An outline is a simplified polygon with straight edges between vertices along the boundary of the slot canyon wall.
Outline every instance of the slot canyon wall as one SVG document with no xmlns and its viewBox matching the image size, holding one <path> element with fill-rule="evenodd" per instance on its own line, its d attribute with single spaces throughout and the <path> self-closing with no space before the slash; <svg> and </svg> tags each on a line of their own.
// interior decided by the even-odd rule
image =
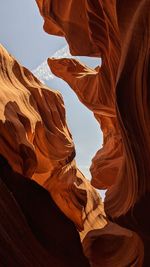
<svg viewBox="0 0 150 267">
<path fill-rule="evenodd" d="M 56 0 L 36 0 L 40 12 L 44 20 L 44 29 L 47 33 L 65 37 L 68 43 L 72 55 L 98 57 L 102 58 L 102 66 L 92 69 L 75 59 L 60 59 L 48 58 L 48 65 L 53 73 L 67 82 L 83 104 L 94 113 L 93 119 L 97 120 L 103 133 L 103 146 L 94 156 L 90 169 L 92 177 L 91 183 L 87 180 L 76 165 L 74 143 L 66 122 L 65 106 L 61 94 L 45 86 L 28 70 L 17 62 L 4 47 L 0 45 L 0 197 L 0 212 L 1 216 L 0 229 L 0 266 L 22 267 L 27 266 L 73 267 L 77 266 L 140 267 L 150 267 L 150 166 L 149 162 L 150 148 L 150 82 L 150 67 L 149 63 L 150 55 L 150 0 L 144 0 L 79 0 L 62 1 Z M 107 189 L 104 204 L 95 189 Z"/>
</svg>

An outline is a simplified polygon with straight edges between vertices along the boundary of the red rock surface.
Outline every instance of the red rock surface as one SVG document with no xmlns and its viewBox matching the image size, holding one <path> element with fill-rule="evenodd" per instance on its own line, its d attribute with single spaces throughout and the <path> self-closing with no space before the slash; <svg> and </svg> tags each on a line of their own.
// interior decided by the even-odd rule
<svg viewBox="0 0 150 267">
<path fill-rule="evenodd" d="M 78 61 L 74 59 L 48 59 L 48 63 L 53 73 L 59 77 L 64 79 L 71 87 L 77 95 L 81 102 L 93 111 L 95 117 L 100 124 L 104 137 L 103 144 L 103 148 L 98 151 L 92 161 L 91 171 L 92 177 L 92 185 L 100 189 L 105 189 L 112 185 L 115 181 L 117 177 L 118 171 L 122 163 L 122 146 L 120 133 L 119 131 L 115 113 L 114 100 L 113 93 L 111 98 L 107 98 L 107 94 L 110 95 L 110 83 L 106 88 L 102 85 L 106 83 L 103 79 L 103 67 L 97 70 L 93 70 L 84 65 Z M 107 77 L 104 78 L 107 80 Z"/>
<path fill-rule="evenodd" d="M 68 82 L 79 98 L 82 103 L 92 110 L 102 129 L 104 138 L 104 144 L 102 149 L 98 151 L 92 162 L 91 170 L 92 176 L 92 184 L 98 188 L 108 188 L 105 200 L 105 211 L 109 218 L 121 225 L 137 232 L 144 244 L 145 253 L 143 266 L 150 266 L 150 261 L 149 250 L 150 246 L 149 239 L 150 220 L 147 218 L 150 213 L 149 202 L 150 182 L 149 184 L 150 171 L 149 156 L 150 155 L 149 136 L 150 131 L 149 126 L 150 115 L 149 108 L 149 88 L 150 84 L 149 79 L 150 75 L 149 71 L 150 33 L 150 15 L 149 17 L 150 4 L 150 0 L 116 1 L 103 0 L 83 1 L 70 1 L 68 6 L 68 1 L 61 2 L 57 0 L 51 1 L 37 1 L 42 15 L 44 19 L 44 28 L 48 33 L 58 35 L 57 27 L 59 27 L 59 35 L 64 36 L 68 42 L 72 55 L 101 56 L 102 60 L 102 66 L 93 70 L 73 59 L 49 59 L 48 63 L 53 73 Z M 142 266 L 142 262 L 135 261 L 133 266 Z M 95 255 L 100 265 L 100 255 L 91 254 Z M 132 266 L 130 260 L 125 266 Z M 136 250 L 136 245 L 132 251 Z M 81 27 L 79 31 L 79 24 Z"/>
<path fill-rule="evenodd" d="M 110 223 L 102 229 L 90 231 L 85 238 L 83 242 L 84 252 L 89 259 L 91 266 L 97 267 L 102 266 L 120 267 L 131 266 L 136 266 L 134 267 L 142 266 L 143 260 L 143 244 L 137 234 L 131 231 L 124 228 L 118 226 L 117 224 Z"/>
<path fill-rule="evenodd" d="M 130 27 L 126 34 L 126 38 L 122 50 L 123 50 L 118 73 L 118 80 L 116 92 L 117 102 L 118 118 L 121 130 L 122 138 L 124 145 L 124 161 L 119 181 L 113 189 L 107 194 L 105 206 L 106 213 L 119 223 L 137 232 L 142 237 L 145 247 L 145 259 L 144 266 L 149 266 L 150 262 L 150 230 L 150 217 L 149 219 L 150 209 L 149 203 L 150 199 L 150 184 L 149 180 L 150 168 L 149 161 L 150 145 L 149 138 L 150 126 L 149 122 L 150 114 L 149 105 L 150 97 L 149 93 L 150 83 L 150 70 L 149 66 L 150 52 L 150 18 L 149 14 L 150 6 L 150 1 L 139 1 L 137 6 L 137 1 L 133 1 L 133 8 L 130 3 L 129 13 L 126 17 L 123 21 L 121 27 L 129 25 L 128 22 L 132 20 L 128 15 L 134 14 Z M 120 197 L 117 196 L 121 192 Z"/>
<path fill-rule="evenodd" d="M 25 267 L 29 266 L 46 267 L 52 266 L 59 267 L 70 267 L 80 266 L 89 267 L 88 262 L 83 253 L 79 235 L 74 224 L 64 215 L 56 205 L 48 192 L 34 181 L 18 173 L 14 172 L 5 159 L 0 155 L 0 215 L 1 219 L 0 224 L 0 266 Z"/>
<path fill-rule="evenodd" d="M 1 134 L 0 138 L 1 154 L 7 159 L 13 170 L 34 180 L 47 189 L 50 193 L 54 201 L 65 214 L 69 218 L 74 222 L 80 231 L 84 230 L 82 236 L 94 226 L 94 228 L 102 227 L 106 224 L 105 215 L 102 202 L 97 192 L 90 184 L 90 183 L 77 168 L 74 158 L 75 156 L 75 150 L 72 138 L 66 123 L 65 109 L 62 97 L 59 92 L 54 91 L 41 84 L 27 69 L 23 67 L 1 46 L 0 51 L 0 60 L 1 65 L 0 82 L 1 93 L 0 96 L 1 101 L 0 106 L 1 111 L 0 124 Z"/>
<path fill-rule="evenodd" d="M 53 73 L 66 81 L 75 92 L 82 103 L 93 112 L 103 132 L 103 148 L 98 151 L 92 161 L 91 169 L 92 177 L 91 185 L 77 167 L 75 160 L 75 150 L 71 134 L 67 126 L 64 103 L 60 93 L 49 88 L 38 81 L 30 71 L 20 65 L 1 45 L 0 48 L 0 196 L 0 267 L 33 266 L 70 267 L 78 266 L 93 267 L 103 266 L 114 267 L 150 267 L 150 261 L 150 208 L 149 204 L 150 198 L 150 166 L 149 162 L 150 148 L 149 136 L 150 130 L 150 113 L 149 109 L 150 101 L 149 89 L 150 83 L 149 62 L 150 54 L 150 0 L 135 0 L 131 1 L 119 0 L 69 0 L 36 0 L 44 20 L 44 28 L 48 33 L 66 37 L 72 55 L 81 55 L 102 57 L 102 65 L 93 70 L 74 59 L 48 59 L 48 63 Z M 98 194 L 92 185 L 100 189 L 108 188 L 104 205 Z"/>
<path fill-rule="evenodd" d="M 71 59 L 48 60 L 48 62 L 52 71 L 56 75 L 66 80 L 82 102 L 93 111 L 96 118 L 99 122 L 104 135 L 103 149 L 100 149 L 94 158 L 91 168 L 92 180 L 93 185 L 100 189 L 106 189 L 114 183 L 117 177 L 122 161 L 122 146 L 120 134 L 116 117 L 115 104 L 115 95 L 116 78 L 120 55 L 119 29 L 118 29 L 115 6 L 115 2 L 105 1 L 80 1 L 80 6 L 78 1 L 71 1 L 66 12 L 65 12 L 68 1 L 58 2 L 60 1 L 50 1 L 46 2 L 37 1 L 41 12 L 44 18 L 44 29 L 51 34 L 58 34 L 54 26 L 55 25 L 59 26 L 61 31 L 61 35 L 65 36 L 70 48 L 72 55 L 101 56 L 103 62 L 102 67 L 95 70 L 92 70 L 78 61 Z M 85 32 L 82 35 L 76 28 L 78 24 L 82 25 L 81 29 Z M 93 51 L 98 51 L 98 54 L 93 54 Z M 80 14 L 82 11 L 82 17 Z M 86 40 L 84 34 L 86 34 Z"/>
</svg>

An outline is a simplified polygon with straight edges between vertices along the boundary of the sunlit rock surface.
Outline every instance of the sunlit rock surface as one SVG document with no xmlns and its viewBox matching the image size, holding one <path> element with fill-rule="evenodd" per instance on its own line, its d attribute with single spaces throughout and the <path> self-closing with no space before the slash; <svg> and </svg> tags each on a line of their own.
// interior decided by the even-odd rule
<svg viewBox="0 0 150 267">
<path fill-rule="evenodd" d="M 75 150 L 72 138 L 66 123 L 65 110 L 62 97 L 59 92 L 53 91 L 42 84 L 25 68 L 20 66 L 13 57 L 9 55 L 7 51 L 1 45 L 0 52 L 1 62 L 0 85 L 1 90 L 0 97 L 0 103 L 1 117 L 0 126 L 1 134 L 0 138 L 1 154 L 7 159 L 13 170 L 34 180 L 47 189 L 55 202 L 68 218 L 72 220 L 80 231 L 84 231 L 80 234 L 84 237 L 85 233 L 92 228 L 96 228 L 103 227 L 106 223 L 104 210 L 102 201 L 96 191 L 77 168 L 74 158 L 75 156 Z"/>
<path fill-rule="evenodd" d="M 104 87 L 105 81 L 103 81 L 103 67 L 94 70 L 89 68 L 78 61 L 74 59 L 48 59 L 48 63 L 51 69 L 54 74 L 68 82 L 68 83 L 75 92 L 82 103 L 88 107 L 89 109 L 93 111 L 95 117 L 99 123 L 103 132 L 104 136 L 103 144 L 103 148 L 98 151 L 92 161 L 91 171 L 92 177 L 92 184 L 96 187 L 100 189 L 105 189 L 112 185 L 115 181 L 118 174 L 118 170 L 122 163 L 122 147 L 121 138 L 117 123 L 114 104 L 113 101 L 114 99 L 113 94 L 109 99 L 107 96 L 107 92 L 110 97 L 110 87 Z"/>
<path fill-rule="evenodd" d="M 68 2 L 50 1 L 47 2 L 37 1 L 40 11 L 44 18 L 44 29 L 51 34 L 58 34 L 57 27 L 59 27 L 59 34 L 65 36 L 70 48 L 72 55 L 101 56 L 103 62 L 102 67 L 92 70 L 78 61 L 65 59 L 53 60 L 49 59 L 49 64 L 53 73 L 68 82 L 71 87 L 75 92 L 83 104 L 84 104 L 93 111 L 96 118 L 97 119 L 104 134 L 103 148 L 98 151 L 92 162 L 91 170 L 92 178 L 92 184 L 100 189 L 106 189 L 114 183 L 118 175 L 118 172 L 122 163 L 122 145 L 120 133 L 116 117 L 115 102 L 115 91 L 117 71 L 119 63 L 121 50 L 118 25 L 117 22 L 115 2 L 111 1 L 102 1 L 102 3 L 97 1 L 71 1 L 67 9 Z M 80 31 L 78 30 L 78 25 L 80 25 Z"/>
<path fill-rule="evenodd" d="M 98 122 L 103 133 L 103 148 L 98 151 L 92 161 L 91 169 L 92 181 L 88 181 L 76 166 L 74 142 L 66 123 L 65 107 L 61 94 L 43 85 L 33 74 L 23 67 L 6 51 L 4 47 L 0 46 L 0 216 L 0 266 L 12 267 L 39 266 L 64 267 L 88 266 L 97 267 L 101 266 L 116 267 L 150 267 L 150 184 L 149 180 L 150 174 L 149 156 L 150 152 L 150 96 L 149 92 L 150 82 L 149 64 L 150 52 L 150 0 L 91 0 L 62 0 L 37 0 L 38 7 L 44 19 L 44 29 L 47 33 L 66 37 L 72 55 L 102 57 L 102 66 L 92 69 L 75 59 L 48 59 L 48 63 L 53 73 L 67 82 L 77 95 L 83 105 L 89 108 Z M 107 189 L 104 205 L 97 192 L 92 185 L 99 189 Z"/>
<path fill-rule="evenodd" d="M 132 254 L 142 251 L 142 242 L 144 247 L 144 262 L 141 257 L 130 257 L 118 266 L 149 266 L 150 264 L 150 221 L 148 217 L 150 210 L 149 202 L 150 184 L 149 180 L 150 174 L 150 166 L 149 162 L 150 148 L 149 136 L 150 130 L 150 113 L 149 109 L 150 101 L 149 89 L 150 85 L 149 60 L 150 54 L 150 15 L 149 17 L 150 4 L 149 0 L 142 0 L 125 1 L 118 0 L 68 1 L 51 0 L 47 1 L 36 0 L 44 20 L 44 29 L 47 33 L 65 37 L 69 45 L 71 54 L 76 55 L 96 56 L 102 58 L 102 66 L 99 68 L 91 69 L 74 59 L 48 59 L 48 63 L 53 73 L 66 81 L 75 92 L 83 104 L 93 111 L 95 117 L 98 121 L 103 132 L 104 140 L 104 144 L 102 149 L 98 151 L 92 162 L 91 170 L 92 176 L 92 184 L 99 189 L 108 188 L 105 200 L 105 211 L 109 218 L 122 226 L 127 228 L 136 232 L 136 238 L 141 238 L 142 241 L 133 243 L 131 250 Z M 98 241 L 99 253 L 94 254 L 93 250 L 90 255 L 94 255 L 97 259 L 93 265 L 101 263 L 100 247 Z M 118 253 L 129 255 L 125 248 L 130 241 L 127 241 L 123 250 L 118 248 Z M 113 261 L 107 266 L 117 266 Z M 126 236 L 127 232 L 122 231 L 122 235 Z"/>
</svg>

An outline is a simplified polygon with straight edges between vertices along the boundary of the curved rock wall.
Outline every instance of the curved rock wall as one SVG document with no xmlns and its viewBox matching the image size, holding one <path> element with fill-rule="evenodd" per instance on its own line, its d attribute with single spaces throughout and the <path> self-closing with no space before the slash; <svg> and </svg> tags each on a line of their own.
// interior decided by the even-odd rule
<svg viewBox="0 0 150 267">
<path fill-rule="evenodd" d="M 143 242 L 145 254 L 143 266 L 149 266 L 150 262 L 149 253 L 149 230 L 150 222 L 146 215 L 150 213 L 148 205 L 149 199 L 149 178 L 150 174 L 149 163 L 149 96 L 149 79 L 150 75 L 149 71 L 150 33 L 150 15 L 149 17 L 150 4 L 150 0 L 116 1 L 101 0 L 85 1 L 81 1 L 79 11 L 79 5 L 77 1 L 70 1 L 66 10 L 67 1 L 60 5 L 58 0 L 52 1 L 37 1 L 42 15 L 44 19 L 44 28 L 48 33 L 57 35 L 56 27 L 59 26 L 60 31 L 60 35 L 65 37 L 69 45 L 72 55 L 101 56 L 102 60 L 102 66 L 93 70 L 73 59 L 48 59 L 48 63 L 53 73 L 66 81 L 75 92 L 81 102 L 93 111 L 95 117 L 98 121 L 103 132 L 104 140 L 103 148 L 98 151 L 92 162 L 91 170 L 92 178 L 91 184 L 100 189 L 108 188 L 104 204 L 106 213 L 110 219 L 116 222 L 122 226 L 137 232 Z M 79 23 L 84 31 L 82 35 L 75 29 Z M 142 262 L 137 262 L 135 259 L 133 266 L 142 266 Z M 83 9 L 83 16 L 78 16 Z M 125 266 L 121 262 L 119 266 Z M 131 262 L 126 265 L 130 266 Z"/>
<path fill-rule="evenodd" d="M 117 0 L 72 0 L 68 1 L 50 0 L 37 0 L 40 12 L 44 19 L 44 30 L 49 33 L 65 37 L 69 45 L 72 55 L 98 56 L 102 58 L 102 66 L 92 69 L 74 59 L 48 59 L 48 63 L 53 73 L 67 82 L 77 95 L 80 101 L 92 111 L 103 132 L 103 148 L 98 151 L 92 161 L 91 169 L 92 179 L 91 184 L 77 168 L 75 160 L 75 150 L 72 137 L 66 122 L 65 108 L 61 94 L 47 87 L 37 80 L 32 73 L 22 66 L 6 51 L 4 47 L 0 45 L 0 196 L 1 217 L 0 228 L 0 266 L 48 266 L 57 267 L 92 266 L 125 267 L 129 266 L 138 267 L 150 267 L 150 220 L 148 216 L 150 209 L 149 205 L 150 197 L 150 169 L 149 159 L 150 151 L 149 136 L 150 130 L 149 93 L 150 77 L 149 72 L 150 42 L 150 0 L 135 0 L 131 1 Z M 94 187 L 107 190 L 104 206 Z"/>
<path fill-rule="evenodd" d="M 115 1 L 103 1 L 81 1 L 80 5 L 85 6 L 80 10 L 85 10 L 86 15 L 78 17 L 81 11 L 76 12 L 79 8 L 77 1 L 71 1 L 67 13 L 67 20 L 62 10 L 66 8 L 67 1 L 64 1 L 62 5 L 57 1 L 49 1 L 49 6 L 44 2 L 40 6 L 40 10 L 44 18 L 44 28 L 48 33 L 57 34 L 57 32 L 53 26 L 53 22 L 61 28 L 62 35 L 65 36 L 70 48 L 71 53 L 74 55 L 80 55 L 93 56 L 93 50 L 98 52 L 97 56 L 101 56 L 103 63 L 101 67 L 92 70 L 78 61 L 71 59 L 49 59 L 48 63 L 53 73 L 67 82 L 75 92 L 83 104 L 93 111 L 94 115 L 99 123 L 104 135 L 103 148 L 98 151 L 93 160 L 93 163 L 91 167 L 92 181 L 92 185 L 93 185 L 100 189 L 106 189 L 114 183 L 118 175 L 119 170 L 122 163 L 122 145 L 120 131 L 118 126 L 118 122 L 116 118 L 115 97 L 115 91 L 118 67 L 120 58 L 121 50 L 119 31 L 117 22 Z M 84 25 L 85 29 L 84 30 L 87 34 L 88 40 L 84 38 L 84 34 L 81 35 L 76 29 L 77 24 Z M 37 1 L 38 5 L 41 1 Z"/>
<path fill-rule="evenodd" d="M 58 206 L 76 225 L 81 232 L 84 228 L 87 232 L 94 225 L 100 227 L 106 224 L 105 215 L 102 202 L 98 194 L 79 170 L 78 170 L 74 159 L 75 155 L 75 150 L 72 138 L 66 123 L 65 110 L 62 97 L 59 92 L 51 90 L 39 82 L 27 69 L 23 67 L 1 46 L 0 48 L 1 62 L 0 89 L 1 87 L 0 99 L 1 119 L 0 124 L 1 134 L 0 138 L 1 154 L 7 159 L 13 170 L 34 180 L 47 189 Z"/>
</svg>

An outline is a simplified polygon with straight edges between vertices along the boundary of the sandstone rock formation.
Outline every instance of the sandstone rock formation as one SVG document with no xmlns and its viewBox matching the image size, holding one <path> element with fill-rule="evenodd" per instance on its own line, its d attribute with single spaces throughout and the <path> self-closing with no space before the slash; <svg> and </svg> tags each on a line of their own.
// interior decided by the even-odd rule
<svg viewBox="0 0 150 267">
<path fill-rule="evenodd" d="M 66 124 L 64 104 L 60 94 L 45 87 L 26 69 L 20 66 L 14 58 L 1 46 L 0 50 L 1 74 L 0 78 L 1 94 L 1 136 L 0 134 L 1 147 L 0 170 L 0 176 L 3 181 L 1 188 L 6 199 L 10 199 L 13 197 L 13 203 L 10 209 L 12 213 L 8 214 L 7 205 L 9 208 L 9 202 L 5 201 L 6 202 L 4 222 L 10 216 L 12 227 L 10 231 L 3 225 L 4 231 L 8 232 L 9 238 L 14 234 L 14 239 L 8 243 L 5 236 L 2 235 L 2 241 L 8 248 L 9 252 L 14 245 L 14 250 L 8 258 L 7 265 L 11 265 L 30 266 L 30 263 L 42 266 L 48 266 L 50 261 L 53 266 L 88 266 L 88 262 L 84 257 L 82 253 L 81 244 L 73 223 L 71 229 L 71 223 L 61 212 L 52 201 L 50 194 L 59 207 L 76 225 L 80 231 L 83 230 L 80 235 L 82 240 L 90 229 L 100 229 L 106 225 L 106 221 L 102 203 L 97 193 L 77 168 L 74 161 L 75 151 L 71 135 Z M 28 249 L 27 241 L 24 241 L 24 245 L 18 241 L 18 237 L 15 231 L 19 224 L 23 231 L 27 231 L 27 239 L 37 254 L 44 257 L 46 261 L 41 261 L 32 254 L 28 253 Z M 47 189 L 49 193 L 30 180 L 31 178 Z M 2 249 L 1 254 L 2 262 L 6 256 L 7 252 Z M 22 222 L 19 216 L 24 216 L 29 225 L 27 229 L 26 222 Z M 20 257 L 16 253 L 20 248 Z M 9 196 L 8 188 L 13 195 Z M 16 201 L 19 206 L 16 211 Z M 74 240 L 74 233 L 78 239 Z M 38 241 L 42 247 L 38 247 Z M 16 221 L 12 220 L 15 215 Z M 66 237 L 68 234 L 68 242 Z"/>
<path fill-rule="evenodd" d="M 53 73 L 67 81 L 82 102 L 93 111 L 95 116 L 99 123 L 104 134 L 104 142 L 103 149 L 99 150 L 93 160 L 93 163 L 91 167 L 92 181 L 93 185 L 100 189 L 106 189 L 114 183 L 117 177 L 122 161 L 122 146 L 120 133 L 116 117 L 115 104 L 115 91 L 117 70 L 120 57 L 120 46 L 115 6 L 115 3 L 108 1 L 102 1 L 102 3 L 97 1 L 79 1 L 71 1 L 66 12 L 65 12 L 68 1 L 58 2 L 60 1 L 52 1 L 44 2 L 38 1 L 37 2 L 44 19 L 44 29 L 49 33 L 54 34 L 58 34 L 55 25 L 60 27 L 59 35 L 65 36 L 70 48 L 70 52 L 74 55 L 101 56 L 103 63 L 101 69 L 100 67 L 95 70 L 92 70 L 78 61 L 71 59 L 47 60 Z M 82 25 L 81 29 L 82 33 L 78 30 L 78 25 Z"/>
<path fill-rule="evenodd" d="M 2 267 L 6 266 L 19 267 L 31 267 L 35 266 L 40 267 L 47 267 L 51 266 L 62 267 L 70 267 L 80 266 L 89 267 L 88 261 L 83 254 L 79 236 L 75 226 L 60 210 L 56 205 L 46 190 L 30 179 L 18 173 L 14 172 L 6 160 L 0 155 L 0 219 L 0 266 Z"/>
<path fill-rule="evenodd" d="M 133 1 L 133 6 L 129 4 L 130 9 L 128 15 L 124 18 L 120 24 L 123 33 L 127 30 L 125 42 L 124 42 L 122 50 L 122 55 L 118 72 L 118 81 L 116 91 L 116 95 L 118 116 L 124 147 L 124 161 L 120 178 L 115 186 L 107 195 L 105 206 L 107 214 L 119 223 L 137 232 L 143 240 L 145 247 L 145 259 L 144 266 L 149 266 L 150 262 L 150 230 L 150 217 L 149 219 L 150 209 L 149 205 L 150 197 L 150 192 L 149 173 L 150 175 L 149 158 L 150 149 L 149 142 L 149 138 L 150 126 L 149 121 L 150 115 L 149 108 L 150 68 L 149 69 L 150 51 L 150 18 L 149 13 L 150 5 L 150 1 Z M 126 28 L 131 20 L 130 14 L 134 14 L 129 30 Z M 118 198 L 118 194 L 121 190 L 121 198 Z M 125 191 L 120 189 L 125 188 Z"/>
<path fill-rule="evenodd" d="M 78 170 L 74 159 L 75 155 L 75 150 L 71 135 L 67 126 L 66 121 L 64 105 L 63 100 L 59 92 L 53 91 L 42 84 L 25 68 L 20 66 L 14 58 L 10 56 L 6 50 L 1 45 L 0 50 L 0 61 L 1 65 L 0 86 L 1 89 L 0 100 L 1 119 L 0 124 L 1 134 L 0 138 L 1 154 L 7 159 L 13 170 L 34 180 L 47 189 L 50 193 L 54 201 L 65 214 L 69 218 L 74 222 L 80 231 L 84 230 L 82 236 L 84 237 L 85 233 L 92 228 L 101 228 L 106 224 L 105 215 L 102 202 L 97 192 L 90 184 L 79 170 Z"/>
<path fill-rule="evenodd" d="M 103 229 L 95 230 L 90 231 L 86 236 L 83 242 L 84 252 L 89 259 L 91 266 L 97 267 L 102 266 L 117 267 L 134 266 L 139 267 L 137 266 L 142 266 L 143 260 L 143 245 L 137 234 L 115 224 L 109 223 Z"/>
<path fill-rule="evenodd" d="M 98 56 L 102 58 L 102 66 L 92 69 L 74 59 L 48 59 L 48 63 L 53 73 L 66 81 L 75 92 L 82 103 L 93 112 L 94 116 L 100 125 L 104 137 L 103 148 L 96 153 L 91 166 L 92 180 L 90 184 L 77 167 L 75 160 L 75 150 L 72 137 L 66 122 L 65 108 L 61 94 L 43 85 L 32 73 L 22 66 L 6 51 L 4 47 L 0 46 L 0 218 L 0 266 L 23 267 L 29 266 L 73 267 L 77 266 L 94 267 L 104 266 L 111 267 L 149 267 L 150 263 L 150 210 L 149 204 L 150 198 L 150 166 L 149 162 L 150 148 L 149 140 L 150 128 L 150 113 L 149 109 L 150 99 L 149 91 L 150 81 L 149 69 L 150 49 L 150 0 L 111 0 L 62 0 L 36 0 L 44 20 L 44 28 L 48 33 L 66 37 L 72 55 Z M 104 204 L 92 185 L 100 189 L 108 189 Z"/>
<path fill-rule="evenodd" d="M 93 111 L 95 117 L 100 124 L 102 130 L 104 135 L 103 148 L 98 151 L 92 161 L 91 171 L 92 177 L 92 184 L 96 187 L 100 189 L 105 189 L 114 184 L 118 174 L 118 170 L 122 163 L 122 147 L 121 138 L 117 123 L 114 105 L 113 100 L 113 95 L 112 99 L 107 98 L 107 93 L 109 96 L 110 84 L 106 88 L 102 85 L 105 84 L 104 80 L 100 78 L 105 76 L 101 72 L 101 67 L 97 70 L 93 70 L 84 65 L 78 61 L 74 59 L 48 59 L 48 63 L 53 73 L 59 77 L 64 79 L 73 89 L 79 98 L 82 103 L 86 105 L 89 109 Z"/>
<path fill-rule="evenodd" d="M 72 266 L 97 266 L 97 261 L 93 260 L 93 242 L 99 245 L 99 240 L 103 239 L 105 243 L 103 247 L 105 251 L 110 250 L 114 239 L 118 242 L 118 231 L 120 234 L 120 229 L 118 225 L 108 223 L 108 218 L 106 221 L 103 204 L 97 193 L 83 175 L 77 168 L 74 160 L 75 152 L 72 138 L 66 123 L 64 104 L 61 95 L 57 92 L 46 87 L 37 80 L 28 70 L 23 67 L 1 46 L 0 50 L 1 76 L 0 74 L 1 100 L 1 131 L 0 140 L 1 144 L 0 169 L 0 175 L 1 181 L 0 188 L 1 192 L 0 203 L 2 205 L 1 212 L 3 219 L 0 224 L 1 228 L 0 234 L 2 245 L 0 252 L 1 266 L 33 266 L 33 264 L 37 266 L 67 267 Z M 124 251 L 124 244 L 127 244 L 129 251 L 131 248 L 132 254 L 128 253 L 126 261 L 129 263 L 135 261 L 141 264 L 143 257 L 143 253 L 142 240 L 131 231 L 125 231 L 129 234 L 125 234 L 123 229 L 123 238 L 119 244 L 121 252 Z M 80 237 L 83 242 L 85 257 L 83 253 L 79 236 L 77 232 L 76 227 L 80 230 Z M 112 265 L 111 255 L 107 256 L 108 266 Z M 107 237 L 112 228 L 111 238 L 109 244 L 107 242 Z M 98 260 L 98 264 L 103 262 L 103 252 Z M 115 252 L 117 256 L 113 259 L 118 259 L 118 247 Z M 99 233 L 93 236 L 93 229 Z M 11 223 L 5 225 L 6 220 Z M 17 232 L 18 226 L 22 230 Z M 20 235 L 23 240 L 18 240 Z M 130 238 L 133 242 L 129 245 Z M 103 227 L 108 224 L 108 227 Z M 26 236 L 24 239 L 24 232 Z M 33 253 L 31 253 L 31 246 Z"/>
<path fill-rule="evenodd" d="M 150 185 L 149 181 L 150 171 L 149 156 L 150 152 L 149 141 L 149 120 L 150 116 L 149 107 L 149 88 L 150 84 L 149 79 L 150 75 L 149 71 L 150 45 L 150 15 L 149 17 L 150 4 L 149 0 L 142 0 L 125 1 L 118 0 L 108 1 L 110 0 L 77 1 L 73 0 L 69 2 L 56 0 L 43 1 L 37 0 L 40 11 L 44 19 L 44 29 L 49 33 L 64 36 L 68 42 L 72 55 L 101 56 L 102 60 L 102 66 L 93 70 L 73 59 L 49 59 L 48 63 L 53 73 L 68 82 L 79 98 L 82 103 L 92 110 L 102 129 L 104 138 L 104 147 L 98 152 L 93 160 L 91 168 L 92 178 L 92 184 L 98 188 L 108 188 L 105 200 L 105 209 L 106 213 L 110 219 L 127 228 L 136 231 L 141 238 L 144 244 L 144 261 L 143 266 L 149 266 L 150 262 L 150 235 L 149 231 L 150 227 L 150 221 L 147 215 L 150 214 L 149 201 Z M 142 266 L 142 262 L 135 260 L 134 263 L 129 262 L 124 266 Z M 101 263 L 99 254 L 91 254 L 98 258 L 96 262 Z"/>
</svg>

